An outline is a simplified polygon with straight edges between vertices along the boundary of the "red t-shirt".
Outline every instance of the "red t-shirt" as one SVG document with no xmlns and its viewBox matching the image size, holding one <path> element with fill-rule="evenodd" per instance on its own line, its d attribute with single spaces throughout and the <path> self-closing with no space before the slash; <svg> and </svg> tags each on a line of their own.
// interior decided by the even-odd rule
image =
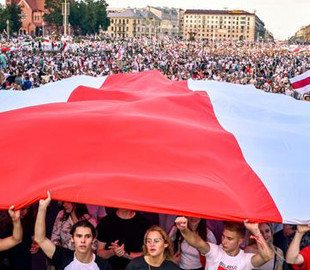
<svg viewBox="0 0 310 270">
<path fill-rule="evenodd" d="M 292 265 L 295 270 L 310 270 L 310 246 L 307 247 L 300 251 L 300 253 L 303 257 L 304 259 L 304 263 L 300 265 L 294 264 Z"/>
</svg>

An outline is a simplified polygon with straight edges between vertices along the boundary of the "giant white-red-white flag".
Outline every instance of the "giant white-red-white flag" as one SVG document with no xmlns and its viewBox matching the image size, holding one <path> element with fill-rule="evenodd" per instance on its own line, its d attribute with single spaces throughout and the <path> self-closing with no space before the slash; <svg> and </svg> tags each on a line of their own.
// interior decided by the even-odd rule
<svg viewBox="0 0 310 270">
<path fill-rule="evenodd" d="M 80 76 L 49 84 L 37 89 L 26 91 L 0 91 L 0 173 L 1 177 L 0 196 L 0 208 L 7 208 L 12 204 L 21 207 L 46 196 L 46 190 L 50 190 L 54 199 L 135 209 L 147 211 L 241 221 L 247 218 L 253 221 L 266 221 L 296 223 L 309 223 L 309 212 L 310 168 L 308 164 L 310 157 L 310 104 L 282 95 L 276 95 L 259 91 L 252 86 L 243 86 L 211 81 L 170 81 L 155 70 L 133 74 L 122 74 L 101 78 Z"/>
<path fill-rule="evenodd" d="M 291 84 L 293 89 L 299 93 L 302 94 L 306 93 L 310 91 L 310 69 L 302 74 L 291 79 L 290 78 L 290 82 Z"/>
</svg>

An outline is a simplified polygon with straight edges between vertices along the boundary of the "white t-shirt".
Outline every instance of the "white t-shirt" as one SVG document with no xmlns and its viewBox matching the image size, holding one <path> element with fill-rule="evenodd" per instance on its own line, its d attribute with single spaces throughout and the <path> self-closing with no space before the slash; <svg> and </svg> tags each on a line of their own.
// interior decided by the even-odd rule
<svg viewBox="0 0 310 270">
<path fill-rule="evenodd" d="M 254 267 L 251 262 L 251 258 L 256 254 L 250 253 L 246 253 L 245 254 L 243 250 L 240 250 L 238 254 L 235 256 L 230 256 L 223 250 L 221 245 L 217 245 L 210 243 L 209 242 L 210 247 L 210 251 L 206 254 L 206 270 L 250 270 L 254 268 Z"/>
</svg>

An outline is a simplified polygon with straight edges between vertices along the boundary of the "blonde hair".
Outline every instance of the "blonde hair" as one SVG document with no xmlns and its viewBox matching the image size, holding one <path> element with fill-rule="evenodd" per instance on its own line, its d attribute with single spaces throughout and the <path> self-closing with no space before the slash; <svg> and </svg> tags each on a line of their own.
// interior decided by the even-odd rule
<svg viewBox="0 0 310 270">
<path fill-rule="evenodd" d="M 173 251 L 173 246 L 170 238 L 167 234 L 161 227 L 155 225 L 153 226 L 147 230 L 144 236 L 143 247 L 143 254 L 145 255 L 149 255 L 146 244 L 145 245 L 146 239 L 147 237 L 150 232 L 158 232 L 161 236 L 167 246 L 164 251 L 164 259 L 167 260 L 172 261 L 174 252 Z"/>
</svg>

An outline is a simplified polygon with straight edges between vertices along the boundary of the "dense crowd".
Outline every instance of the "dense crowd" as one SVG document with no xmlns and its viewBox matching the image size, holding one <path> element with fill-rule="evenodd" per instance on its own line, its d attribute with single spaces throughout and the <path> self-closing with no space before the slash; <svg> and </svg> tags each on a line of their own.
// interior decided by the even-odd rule
<svg viewBox="0 0 310 270">
<path fill-rule="evenodd" d="M 291 88 L 289 79 L 298 75 L 310 69 L 310 50 L 306 46 L 297 50 L 284 44 L 266 43 L 228 42 L 186 41 L 168 38 L 158 39 L 139 38 L 113 39 L 106 37 L 89 37 L 76 40 L 66 40 L 36 41 L 29 37 L 18 37 L 7 41 L 3 40 L 1 44 L 3 52 L 0 57 L 0 68 L 2 72 L 0 79 L 2 89 L 21 90 L 38 87 L 49 82 L 56 81 L 76 75 L 102 76 L 126 72 L 136 72 L 146 70 L 157 69 L 168 78 L 172 80 L 185 80 L 189 79 L 214 80 L 239 84 L 253 84 L 256 88 L 269 92 L 281 93 L 298 97 Z"/>
<path fill-rule="evenodd" d="M 232 270 L 249 270 L 253 269 L 270 270 L 280 270 L 291 269 L 289 264 L 294 264 L 294 269 L 309 269 L 310 251 L 310 227 L 306 225 L 295 226 L 282 224 L 239 222 L 226 222 L 190 217 L 179 217 L 168 215 L 135 211 L 127 209 L 114 209 L 101 206 L 80 204 L 76 203 L 51 201 L 51 196 L 48 192 L 48 197 L 35 204 L 16 210 L 12 206 L 8 212 L 0 211 L 0 252 L 0 269 L 20 270 L 71 269 L 84 270 L 190 270 Z"/>
</svg>

